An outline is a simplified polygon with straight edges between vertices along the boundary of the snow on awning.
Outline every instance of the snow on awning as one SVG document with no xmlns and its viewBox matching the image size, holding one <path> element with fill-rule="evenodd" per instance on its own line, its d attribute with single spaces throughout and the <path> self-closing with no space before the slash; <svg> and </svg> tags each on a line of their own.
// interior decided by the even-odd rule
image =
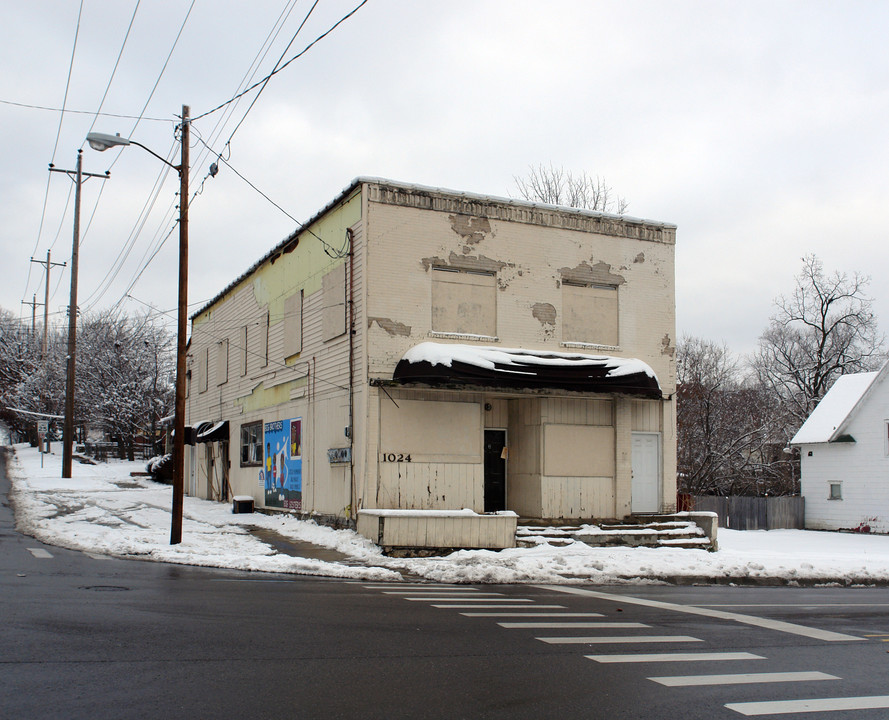
<svg viewBox="0 0 889 720">
<path fill-rule="evenodd" d="M 225 440 L 229 440 L 229 425 L 228 421 L 212 421 L 210 422 L 201 422 L 194 426 L 196 442 L 211 442 Z"/>
<path fill-rule="evenodd" d="M 637 359 L 574 353 L 564 353 L 459 344 L 425 342 L 412 347 L 400 360 L 393 373 L 393 380 L 403 383 L 456 384 L 516 388 L 555 388 L 584 392 L 615 393 L 657 398 L 662 396 L 656 375 L 646 363 Z"/>
</svg>

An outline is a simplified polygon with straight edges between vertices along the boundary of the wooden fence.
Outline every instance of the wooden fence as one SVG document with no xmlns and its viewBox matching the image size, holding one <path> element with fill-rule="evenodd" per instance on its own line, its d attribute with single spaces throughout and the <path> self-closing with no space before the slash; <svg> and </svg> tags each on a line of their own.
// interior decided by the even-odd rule
<svg viewBox="0 0 889 720">
<path fill-rule="evenodd" d="M 765 497 L 721 496 L 699 496 L 681 495 L 679 505 L 682 509 L 715 512 L 718 516 L 718 523 L 720 527 L 738 530 L 804 529 L 804 498 L 795 496 Z"/>
</svg>

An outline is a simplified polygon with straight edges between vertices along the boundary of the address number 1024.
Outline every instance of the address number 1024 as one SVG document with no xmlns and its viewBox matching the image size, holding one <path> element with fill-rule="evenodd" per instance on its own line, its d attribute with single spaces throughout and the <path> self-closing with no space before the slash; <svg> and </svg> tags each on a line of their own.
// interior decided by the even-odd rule
<svg viewBox="0 0 889 720">
<path fill-rule="evenodd" d="M 380 458 L 382 462 L 411 462 L 411 455 L 402 453 L 381 453 Z"/>
</svg>

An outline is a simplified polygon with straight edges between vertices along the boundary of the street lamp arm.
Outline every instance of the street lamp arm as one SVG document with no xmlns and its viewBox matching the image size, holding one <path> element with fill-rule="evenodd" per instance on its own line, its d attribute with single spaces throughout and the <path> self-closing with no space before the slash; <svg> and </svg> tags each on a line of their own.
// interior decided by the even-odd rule
<svg viewBox="0 0 889 720">
<path fill-rule="evenodd" d="M 144 145 L 136 141 L 130 140 L 129 143 L 137 146 L 141 148 L 160 160 L 167 165 L 178 172 L 181 170 L 181 165 L 175 165 L 167 160 L 163 157 Z"/>
</svg>

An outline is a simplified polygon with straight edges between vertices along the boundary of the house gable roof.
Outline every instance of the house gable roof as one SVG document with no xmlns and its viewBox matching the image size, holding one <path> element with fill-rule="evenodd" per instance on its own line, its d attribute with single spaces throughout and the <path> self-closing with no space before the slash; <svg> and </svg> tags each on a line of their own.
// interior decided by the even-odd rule
<svg viewBox="0 0 889 720">
<path fill-rule="evenodd" d="M 878 371 L 862 373 L 848 374 L 839 378 L 825 395 L 791 441 L 790 445 L 798 445 L 835 442 L 841 436 L 859 407 L 863 404 L 876 384 L 877 378 L 883 376 L 889 367 L 889 362 Z"/>
</svg>

